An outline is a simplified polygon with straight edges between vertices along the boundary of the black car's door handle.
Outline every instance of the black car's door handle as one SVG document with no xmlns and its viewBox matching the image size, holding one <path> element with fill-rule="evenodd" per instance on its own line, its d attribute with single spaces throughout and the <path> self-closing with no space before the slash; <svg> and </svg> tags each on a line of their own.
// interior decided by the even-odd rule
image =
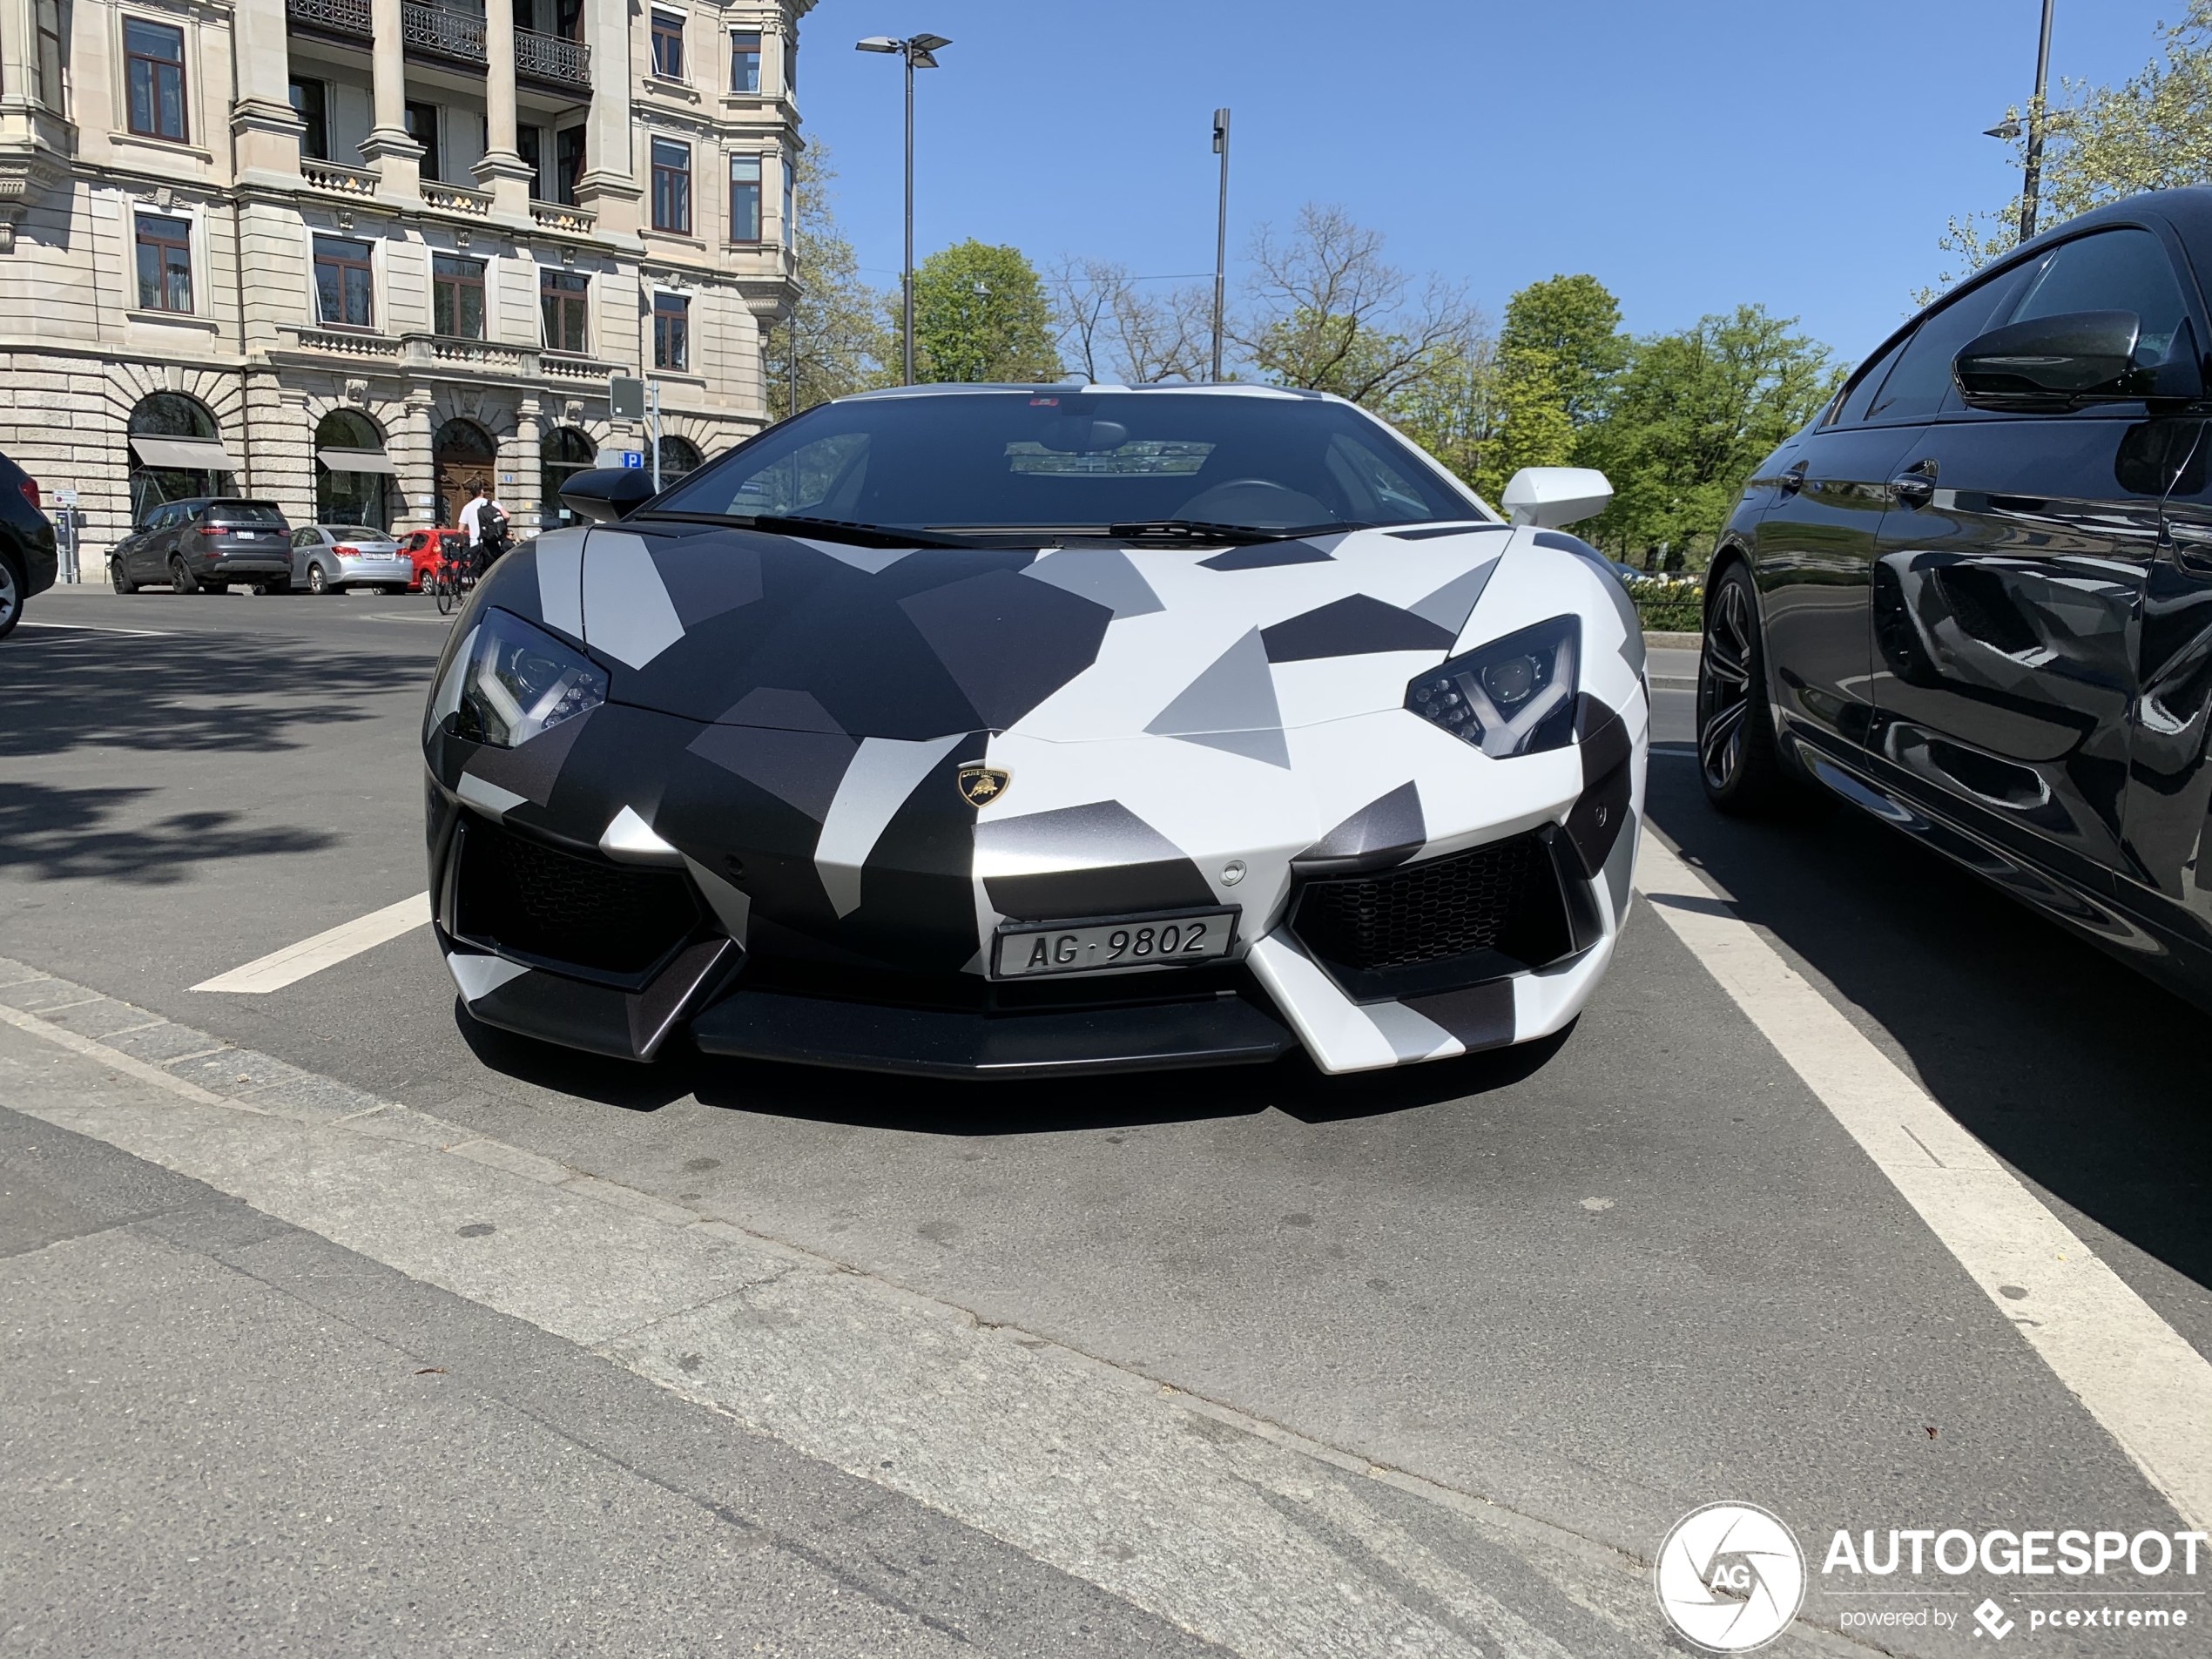
<svg viewBox="0 0 2212 1659">
<path fill-rule="evenodd" d="M 1932 501 L 1935 487 L 1934 470 L 1932 464 L 1924 463 L 1920 466 L 1906 471 L 1892 479 L 1892 489 L 1898 502 L 1907 508 L 1917 509 L 1925 506 Z"/>
<path fill-rule="evenodd" d="M 1804 487 L 1808 468 L 1806 462 L 1801 459 L 1786 470 L 1778 480 L 1778 488 L 1784 496 L 1794 496 Z"/>
</svg>

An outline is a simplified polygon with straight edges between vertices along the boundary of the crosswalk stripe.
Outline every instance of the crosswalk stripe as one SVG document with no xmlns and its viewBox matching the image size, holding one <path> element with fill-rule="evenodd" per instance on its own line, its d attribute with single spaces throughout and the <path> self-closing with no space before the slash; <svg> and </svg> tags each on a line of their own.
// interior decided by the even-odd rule
<svg viewBox="0 0 2212 1659">
<path fill-rule="evenodd" d="M 419 927 L 432 920 L 428 894 L 425 892 L 328 930 L 192 986 L 194 991 L 263 994 L 278 990 Z"/>
</svg>

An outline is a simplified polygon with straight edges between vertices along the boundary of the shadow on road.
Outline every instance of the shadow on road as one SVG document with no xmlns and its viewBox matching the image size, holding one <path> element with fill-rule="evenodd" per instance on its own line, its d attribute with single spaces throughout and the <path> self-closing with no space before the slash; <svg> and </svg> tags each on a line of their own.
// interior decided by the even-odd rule
<svg viewBox="0 0 2212 1659">
<path fill-rule="evenodd" d="M 2212 1231 L 2203 1221 L 2212 1179 L 2212 1117 L 2205 1077 L 2212 1019 L 1900 834 L 1838 802 L 1810 796 L 1784 819 L 1750 823 L 1723 818 L 1704 801 L 1691 761 L 1654 754 L 1649 801 L 1652 820 L 1729 890 L 1745 919 L 1770 929 L 1895 1038 L 1934 1097 L 1968 1130 L 2047 1191 L 2200 1285 L 2212 1288 Z"/>
<path fill-rule="evenodd" d="M 206 860 L 318 852 L 336 843 L 335 835 L 305 828 L 249 829 L 241 826 L 239 813 L 225 811 L 199 811 L 173 814 L 137 828 L 109 827 L 105 821 L 153 790 L 140 788 L 70 788 L 17 782 L 0 790 L 0 872 L 18 867 L 42 880 L 90 879 L 158 886 L 184 880 L 192 866 Z"/>
<path fill-rule="evenodd" d="M 51 755 L 83 748 L 240 753 L 304 747 L 318 726 L 373 720 L 379 713 L 353 699 L 423 685 L 426 672 L 420 654 L 336 649 L 309 639 L 239 633 L 180 633 L 156 638 L 51 633 L 17 637 L 0 655 L 0 757 Z"/>
</svg>

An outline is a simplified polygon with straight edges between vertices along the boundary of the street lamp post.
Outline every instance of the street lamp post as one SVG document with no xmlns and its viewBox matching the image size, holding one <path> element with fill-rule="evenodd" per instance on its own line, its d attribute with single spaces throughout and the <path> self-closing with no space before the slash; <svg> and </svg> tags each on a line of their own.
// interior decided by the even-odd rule
<svg viewBox="0 0 2212 1659">
<path fill-rule="evenodd" d="M 1213 150 L 1220 157 L 1217 249 L 1212 325 L 1211 379 L 1216 384 L 1222 381 L 1224 327 L 1225 257 L 1228 197 L 1230 109 L 1219 108 L 1214 112 Z"/>
<path fill-rule="evenodd" d="M 2028 112 L 2026 129 L 2028 140 L 2025 161 L 2021 212 L 2019 224 L 2019 239 L 2023 244 L 2035 236 L 2038 223 L 2040 169 L 2047 121 L 2046 101 L 2054 0 L 2043 0 L 2033 98 Z M 1986 135 L 2012 141 L 2020 138 L 2023 129 L 2019 120 L 2010 118 L 1987 131 Z"/>
<path fill-rule="evenodd" d="M 905 190 L 905 248 L 902 274 L 902 313 L 904 341 L 903 384 L 914 384 L 914 71 L 938 67 L 934 51 L 951 44 L 948 39 L 932 34 L 921 34 L 902 40 L 884 37 L 867 37 L 856 43 L 856 50 L 880 53 L 895 53 L 904 57 L 906 69 Z"/>
</svg>

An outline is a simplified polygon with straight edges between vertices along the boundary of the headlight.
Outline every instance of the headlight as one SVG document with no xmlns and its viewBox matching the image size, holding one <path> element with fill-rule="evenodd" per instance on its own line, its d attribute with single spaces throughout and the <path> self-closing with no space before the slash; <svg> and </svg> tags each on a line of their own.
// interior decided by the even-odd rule
<svg viewBox="0 0 2212 1659">
<path fill-rule="evenodd" d="M 605 702 L 608 676 L 577 651 L 512 614 L 489 607 L 452 660 L 431 708 L 431 721 L 456 736 L 491 746 L 512 748 Z"/>
<path fill-rule="evenodd" d="M 1580 647 L 1579 618 L 1565 615 L 1520 631 L 1454 658 L 1408 684 L 1405 706 L 1497 759 L 1565 747 L 1572 740 Z"/>
</svg>

